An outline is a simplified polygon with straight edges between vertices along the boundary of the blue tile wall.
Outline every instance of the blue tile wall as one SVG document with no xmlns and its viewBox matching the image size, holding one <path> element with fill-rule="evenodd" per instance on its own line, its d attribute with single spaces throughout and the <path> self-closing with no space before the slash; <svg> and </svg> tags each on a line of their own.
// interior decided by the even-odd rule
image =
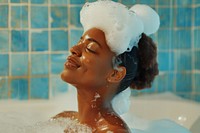
<svg viewBox="0 0 200 133">
<path fill-rule="evenodd" d="M 195 29 L 194 32 L 194 41 L 195 39 L 194 44 L 194 48 L 200 48 L 200 36 L 199 38 L 200 34 L 200 29 Z"/>
<path fill-rule="evenodd" d="M 192 16 L 192 8 L 181 7 L 177 7 L 179 8 L 176 8 L 176 26 L 179 27 L 186 27 L 187 26 L 191 27 L 192 21 L 191 22 Z M 184 16 L 181 15 L 185 14 L 184 15 Z"/>
<path fill-rule="evenodd" d="M 10 63 L 11 67 L 11 72 L 12 76 L 28 76 L 28 54 L 17 54 L 19 53 L 15 54 L 16 53 L 12 54 L 11 55 L 11 65 Z"/>
<path fill-rule="evenodd" d="M 70 30 L 70 47 L 71 47 L 77 44 L 77 43 L 80 39 L 80 38 L 82 35 L 83 34 L 83 30 L 77 30 L 74 29 Z"/>
<path fill-rule="evenodd" d="M 169 6 L 171 2 L 171 0 L 158 0 L 158 4 L 162 6 L 164 5 L 165 7 L 166 5 Z"/>
<path fill-rule="evenodd" d="M 6 75 L 7 76 L 9 71 L 8 68 L 9 68 L 8 57 L 9 59 L 8 54 L 0 54 L 0 76 L 2 76 Z"/>
<path fill-rule="evenodd" d="M 87 0 L 70 0 L 70 4 L 84 4 L 86 1 Z"/>
<path fill-rule="evenodd" d="M 200 4 L 200 1 L 198 0 L 194 0 L 194 4 Z"/>
<path fill-rule="evenodd" d="M 63 71 L 64 65 L 63 65 L 65 62 L 67 55 L 59 54 L 51 54 L 51 73 L 54 74 L 59 74 Z"/>
<path fill-rule="evenodd" d="M 8 84 L 8 79 L 6 78 L 0 78 L 0 99 L 7 99 L 8 97 L 8 87 L 9 89 Z"/>
<path fill-rule="evenodd" d="M 68 38 L 68 31 L 60 30 L 54 30 L 56 31 L 52 31 L 51 34 L 51 47 L 52 51 L 57 51 L 68 50 L 68 42 L 67 44 Z"/>
<path fill-rule="evenodd" d="M 61 6 L 57 6 L 55 7 L 51 7 L 51 13 L 52 21 L 51 26 L 52 28 L 61 27 L 67 27 L 68 25 L 68 8 L 66 7 Z"/>
<path fill-rule="evenodd" d="M 195 51 L 194 56 L 194 62 L 195 68 L 196 70 L 200 70 L 200 51 Z"/>
<path fill-rule="evenodd" d="M 11 46 L 12 44 L 11 48 L 12 52 L 27 52 L 29 48 L 28 43 L 28 32 L 30 31 L 24 30 L 12 30 L 11 33 L 11 37 L 12 35 L 11 40 Z"/>
<path fill-rule="evenodd" d="M 32 4 L 43 4 L 48 3 L 48 0 L 30 0 Z"/>
<path fill-rule="evenodd" d="M 175 54 L 176 57 L 175 58 L 177 65 L 177 71 L 183 72 L 181 71 L 187 71 L 188 69 L 188 71 L 192 69 L 192 56 L 191 51 L 177 51 Z"/>
<path fill-rule="evenodd" d="M 0 28 L 4 28 L 8 27 L 8 5 L 0 5 Z"/>
<path fill-rule="evenodd" d="M 16 99 L 27 100 L 28 98 L 28 80 L 26 79 L 12 79 L 11 82 L 11 91 L 10 89 L 11 93 L 11 97 L 12 99 Z"/>
<path fill-rule="evenodd" d="M 143 4 L 154 5 L 156 2 L 156 0 L 137 0 L 137 3 Z M 131 1 L 133 0 L 129 0 Z"/>
<path fill-rule="evenodd" d="M 60 5 L 64 4 L 68 4 L 68 1 L 70 0 L 48 0 L 52 3 L 51 4 L 55 5 L 53 4 L 62 4 Z"/>
<path fill-rule="evenodd" d="M 174 69 L 174 63 L 170 63 L 170 62 L 174 62 L 174 54 L 169 52 L 158 52 L 158 56 L 159 68 L 160 71 L 173 71 Z"/>
<path fill-rule="evenodd" d="M 12 3 L 27 3 L 29 1 L 27 0 L 11 0 Z"/>
<path fill-rule="evenodd" d="M 175 4 L 179 6 L 187 6 L 192 4 L 192 0 L 174 0 Z"/>
<path fill-rule="evenodd" d="M 171 88 L 173 88 L 175 84 L 174 79 L 175 81 L 175 77 L 174 74 L 170 73 L 165 73 L 167 72 L 160 74 L 157 79 L 158 85 L 157 84 L 158 92 L 169 91 L 173 91 L 173 89 Z"/>
<path fill-rule="evenodd" d="M 31 63 L 32 61 L 31 66 L 31 74 L 34 75 L 47 75 L 49 72 L 49 66 L 48 62 L 49 60 L 49 56 L 46 54 L 32 54 L 31 57 Z"/>
<path fill-rule="evenodd" d="M 176 78 L 176 91 L 179 92 L 192 92 L 192 75 L 191 74 L 183 73 L 177 73 Z"/>
<path fill-rule="evenodd" d="M 172 30 L 166 29 L 160 29 L 158 32 L 158 41 L 159 43 L 158 48 L 161 50 L 167 50 L 171 48 L 172 46 L 172 37 L 170 35 L 172 34 Z"/>
<path fill-rule="evenodd" d="M 7 3 L 9 1 L 7 0 L 0 0 L 0 3 Z"/>
<path fill-rule="evenodd" d="M 173 38 L 172 47 L 175 49 L 190 49 L 192 47 L 191 42 L 191 31 L 186 29 L 178 29 L 180 30 L 175 30 L 173 33 Z"/>
<path fill-rule="evenodd" d="M 137 1 L 133 0 L 122 0 L 122 3 L 127 5 L 131 5 L 135 3 Z"/>
<path fill-rule="evenodd" d="M 195 17 L 194 18 L 195 22 L 194 20 L 195 26 L 200 26 L 200 16 L 199 18 L 200 11 L 200 7 L 196 7 L 195 10 Z"/>
<path fill-rule="evenodd" d="M 14 28 L 28 28 L 28 6 L 12 6 L 11 9 L 11 26 Z"/>
<path fill-rule="evenodd" d="M 0 35 L 0 41 L 1 43 L 0 48 L 0 52 L 8 52 L 9 48 L 8 43 L 9 38 L 9 34 L 8 30 L 1 30 L 0 33 L 1 37 Z"/>
<path fill-rule="evenodd" d="M 48 49 L 48 31 L 43 31 L 41 32 L 32 32 L 31 35 L 31 45 L 32 43 L 31 47 L 32 46 L 31 50 L 34 51 L 48 51 L 49 47 Z"/>
<path fill-rule="evenodd" d="M 78 28 L 82 27 L 81 23 L 80 22 L 80 11 L 82 7 L 83 6 L 79 6 L 75 7 L 70 7 L 70 16 L 74 16 L 70 18 L 70 20 L 71 26 L 76 27 L 80 27 Z"/>
<path fill-rule="evenodd" d="M 30 92 L 30 97 L 33 99 L 48 99 L 49 97 L 49 80 L 50 79 L 46 78 L 40 77 L 42 78 L 31 78 L 30 83 L 31 81 L 30 85 L 31 83 Z"/>
<path fill-rule="evenodd" d="M 83 29 L 80 23 L 80 12 L 82 5 L 86 2 L 92 2 L 97 0 L 8 0 L 0 0 L 0 85 L 0 99 L 19 99 L 23 100 L 32 99 L 47 99 L 67 91 L 68 85 L 60 79 L 60 74 L 63 70 L 63 65 L 69 52 L 69 48 L 77 43 L 83 33 Z M 133 91 L 133 95 L 137 95 L 147 93 L 158 93 L 168 91 L 172 92 L 184 98 L 200 101 L 200 71 L 200 16 L 200 0 L 116 0 L 112 0 L 123 3 L 129 7 L 135 3 L 148 4 L 157 11 L 161 19 L 159 32 L 151 36 L 157 44 L 158 50 L 158 60 L 160 73 L 153 83 L 151 88 L 138 91 Z"/>
<path fill-rule="evenodd" d="M 34 28 L 48 28 L 48 7 L 46 6 L 31 6 L 31 27 Z"/>
<path fill-rule="evenodd" d="M 200 78 L 200 74 L 195 74 L 195 82 L 196 90 L 199 94 L 200 90 L 200 86 L 199 88 L 200 84 L 199 80 Z"/>
<path fill-rule="evenodd" d="M 165 27 L 169 28 L 171 25 L 171 21 L 169 21 L 171 18 L 173 14 L 172 13 L 171 8 L 167 7 L 165 8 L 158 8 L 158 10 L 160 17 L 160 27 Z"/>
<path fill-rule="evenodd" d="M 60 75 L 54 75 L 50 77 L 51 87 L 50 86 L 51 94 L 52 96 L 56 96 L 56 95 L 67 91 L 68 89 L 69 88 L 65 86 L 67 86 L 67 82 L 66 84 L 65 82 L 61 80 Z"/>
</svg>

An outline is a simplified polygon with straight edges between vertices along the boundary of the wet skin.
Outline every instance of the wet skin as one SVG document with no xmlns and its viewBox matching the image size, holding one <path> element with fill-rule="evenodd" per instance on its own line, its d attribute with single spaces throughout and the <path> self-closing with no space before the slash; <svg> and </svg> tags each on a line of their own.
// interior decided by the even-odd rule
<svg viewBox="0 0 200 133">
<path fill-rule="evenodd" d="M 109 48 L 106 42 L 104 32 L 96 28 L 92 28 L 84 33 L 77 45 L 73 46 L 70 50 L 71 54 L 67 59 L 67 61 L 64 66 L 64 69 L 61 75 L 62 80 L 71 84 L 77 88 L 78 108 L 78 112 L 66 111 L 57 115 L 53 118 L 66 117 L 74 119 L 78 121 L 83 124 L 85 124 L 92 128 L 93 132 L 99 132 L 103 133 L 109 131 L 116 133 L 130 133 L 129 129 L 123 121 L 114 111 L 111 105 L 111 100 L 116 94 L 120 82 L 126 74 L 125 68 L 121 69 L 125 71 L 119 72 L 113 69 L 112 60 L 115 55 Z M 66 128 L 65 132 L 68 132 Z"/>
</svg>

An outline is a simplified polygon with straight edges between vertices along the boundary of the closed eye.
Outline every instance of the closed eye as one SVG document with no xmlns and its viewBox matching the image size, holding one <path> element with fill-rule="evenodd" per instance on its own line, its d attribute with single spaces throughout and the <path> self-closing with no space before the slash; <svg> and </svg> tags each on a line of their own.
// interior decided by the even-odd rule
<svg viewBox="0 0 200 133">
<path fill-rule="evenodd" d="M 95 54 L 96 52 L 88 48 L 86 48 L 86 52 L 90 52 Z"/>
<path fill-rule="evenodd" d="M 95 42 L 91 42 L 87 44 L 86 48 L 87 52 L 96 53 L 99 47 L 99 45 Z"/>
</svg>

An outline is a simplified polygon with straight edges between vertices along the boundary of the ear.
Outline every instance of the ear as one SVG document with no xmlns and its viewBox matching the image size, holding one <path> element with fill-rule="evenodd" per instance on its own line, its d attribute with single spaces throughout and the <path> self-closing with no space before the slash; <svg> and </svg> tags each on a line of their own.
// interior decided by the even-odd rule
<svg viewBox="0 0 200 133">
<path fill-rule="evenodd" d="M 126 68 L 122 66 L 118 66 L 118 68 L 117 69 L 113 69 L 111 73 L 109 75 L 107 79 L 108 82 L 115 83 L 119 82 L 125 77 L 126 73 Z"/>
</svg>

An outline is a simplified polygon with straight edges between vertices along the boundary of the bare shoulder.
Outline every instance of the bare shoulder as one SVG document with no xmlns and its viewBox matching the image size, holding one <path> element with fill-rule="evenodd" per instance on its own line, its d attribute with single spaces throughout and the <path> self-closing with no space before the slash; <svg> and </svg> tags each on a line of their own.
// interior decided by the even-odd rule
<svg viewBox="0 0 200 133">
<path fill-rule="evenodd" d="M 52 116 L 53 119 L 60 118 L 66 118 L 77 119 L 78 117 L 78 112 L 74 111 L 64 111 L 60 113 L 53 117 Z"/>
<path fill-rule="evenodd" d="M 99 125 L 101 125 L 98 129 L 100 131 L 103 133 L 105 132 L 106 133 L 110 131 L 110 133 L 130 133 L 130 130 L 127 125 L 117 114 L 113 112 L 114 113 L 107 113 L 103 115 L 103 120 L 99 121 L 98 124 Z M 107 129 L 106 129 L 104 125 L 108 126 L 107 127 Z M 101 127 L 101 126 L 102 126 L 102 130 Z"/>
</svg>

